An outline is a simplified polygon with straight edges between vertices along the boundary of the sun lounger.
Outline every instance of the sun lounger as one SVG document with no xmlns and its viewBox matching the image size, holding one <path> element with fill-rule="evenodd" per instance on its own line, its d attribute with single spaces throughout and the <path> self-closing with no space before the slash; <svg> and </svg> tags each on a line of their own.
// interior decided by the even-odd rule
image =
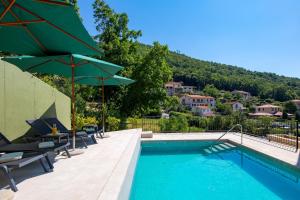
<svg viewBox="0 0 300 200">
<path fill-rule="evenodd" d="M 61 131 L 59 132 L 67 132 L 71 133 L 72 131 L 67 129 L 57 118 L 44 118 L 43 121 L 45 121 L 48 125 L 53 126 L 51 125 L 56 124 L 57 129 Z M 76 136 L 78 136 L 83 137 L 81 138 L 87 137 L 91 138 L 94 143 L 97 144 L 97 141 L 95 137 L 95 132 L 90 132 L 88 133 L 82 130 L 78 131 L 76 131 Z M 84 139 L 83 142 L 85 142 Z"/>
<path fill-rule="evenodd" d="M 83 131 L 87 132 L 87 134 L 92 134 L 96 135 L 101 138 L 103 138 L 103 134 L 102 136 L 103 132 L 101 127 L 99 130 L 99 127 L 97 125 L 93 124 L 88 124 L 90 125 L 84 125 L 82 128 Z"/>
<path fill-rule="evenodd" d="M 54 146 L 42 148 L 39 147 L 40 142 L 28 143 L 24 143 L 12 144 L 0 131 L 0 152 L 4 152 L 8 153 L 22 151 L 20 152 L 31 153 L 35 153 L 33 152 L 44 154 L 47 161 L 51 169 L 53 169 L 53 166 L 49 158 L 49 152 L 56 152 L 65 151 L 67 155 L 69 158 L 71 157 L 68 151 L 68 146 L 69 148 L 70 144 L 69 142 L 65 143 L 54 143 Z"/>
<path fill-rule="evenodd" d="M 15 192 L 18 190 L 16 186 L 16 184 L 11 174 L 11 171 L 15 169 L 21 168 L 31 163 L 39 161 L 45 172 L 49 172 L 43 162 L 43 158 L 46 157 L 42 154 L 40 154 L 38 155 L 32 156 L 23 158 L 18 160 L 8 162 L 0 163 L 0 170 L 3 171 L 4 175 L 7 179 L 12 190 Z"/>
<path fill-rule="evenodd" d="M 54 123 L 54 120 L 52 120 L 57 118 L 44 118 L 42 119 L 26 120 L 27 124 L 29 124 L 33 129 L 37 130 L 41 137 L 43 137 L 46 135 L 47 135 L 52 132 L 51 127 L 55 124 L 57 128 L 60 133 L 68 133 L 67 138 L 69 141 L 69 136 L 73 133 L 65 127 L 61 122 L 55 120 L 56 123 Z M 85 139 L 86 138 L 89 136 L 86 134 L 88 133 L 80 131 L 82 132 L 76 132 L 76 138 L 79 138 L 82 142 L 85 147 L 86 149 L 87 147 L 87 145 Z"/>
</svg>

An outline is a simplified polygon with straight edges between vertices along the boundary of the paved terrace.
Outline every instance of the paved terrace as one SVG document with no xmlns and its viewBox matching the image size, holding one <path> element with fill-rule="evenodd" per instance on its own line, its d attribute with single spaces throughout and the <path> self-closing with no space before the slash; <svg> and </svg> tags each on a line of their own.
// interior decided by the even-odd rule
<svg viewBox="0 0 300 200">
<path fill-rule="evenodd" d="M 40 165 L 33 164 L 16 171 L 13 174 L 17 183 L 19 191 L 14 194 L 14 200 L 104 200 L 125 199 L 127 198 L 131 180 L 128 176 L 133 178 L 134 169 L 130 169 L 129 166 L 134 164 L 131 159 L 138 156 L 136 147 L 139 147 L 140 135 L 141 129 L 134 129 L 125 131 L 113 132 L 109 133 L 110 137 L 102 139 L 98 139 L 98 144 L 89 145 L 88 149 L 84 149 L 84 154 L 73 157 L 69 159 L 63 156 L 58 156 L 55 158 L 54 171 L 49 173 L 44 173 Z M 7 183 L 0 173 L 0 185 L 2 189 Z"/>
<path fill-rule="evenodd" d="M 263 140 L 253 137 L 244 135 L 243 140 L 243 145 L 254 150 L 258 151 L 275 158 L 300 168 L 300 149 L 296 152 L 287 150 L 286 149 L 282 149 L 278 147 L 278 143 L 272 142 L 267 142 Z M 147 139 L 149 138 L 143 138 L 142 141 L 168 140 L 208 140 L 217 139 L 224 133 L 166 133 L 164 134 L 154 134 L 153 138 Z M 227 139 L 238 144 L 242 143 L 241 142 L 241 136 L 237 133 L 233 134 L 228 132 L 222 139 Z"/>
</svg>

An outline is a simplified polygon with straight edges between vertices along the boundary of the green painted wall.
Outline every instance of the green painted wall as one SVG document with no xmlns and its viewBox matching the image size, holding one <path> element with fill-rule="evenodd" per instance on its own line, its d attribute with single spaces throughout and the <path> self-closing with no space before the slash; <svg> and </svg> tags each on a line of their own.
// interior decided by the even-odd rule
<svg viewBox="0 0 300 200">
<path fill-rule="evenodd" d="M 25 119 L 34 119 L 42 117 L 57 117 L 67 128 L 71 128 L 70 115 L 71 117 L 70 104 L 70 98 L 55 89 L 29 73 L 23 72 L 13 65 L 0 60 L 0 131 L 11 140 L 16 139 L 31 131 L 30 126 L 26 124 Z"/>
</svg>

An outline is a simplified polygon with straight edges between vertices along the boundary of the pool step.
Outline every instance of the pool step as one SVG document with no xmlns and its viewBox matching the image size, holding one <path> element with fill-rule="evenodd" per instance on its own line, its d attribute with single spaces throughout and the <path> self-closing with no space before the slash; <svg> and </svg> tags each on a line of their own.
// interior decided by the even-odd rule
<svg viewBox="0 0 300 200">
<path fill-rule="evenodd" d="M 231 149 L 236 148 L 236 146 L 232 144 L 226 142 L 224 143 L 220 143 L 212 145 L 204 149 L 203 148 L 203 153 L 207 155 L 215 153 L 219 153 L 231 150 Z"/>
</svg>

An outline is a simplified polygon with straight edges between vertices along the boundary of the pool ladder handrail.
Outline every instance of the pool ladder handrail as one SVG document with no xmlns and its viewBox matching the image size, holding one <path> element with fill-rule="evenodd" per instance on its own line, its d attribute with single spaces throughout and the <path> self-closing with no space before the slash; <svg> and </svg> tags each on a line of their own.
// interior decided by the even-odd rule
<svg viewBox="0 0 300 200">
<path fill-rule="evenodd" d="M 222 138 L 227 134 L 231 132 L 231 131 L 237 127 L 241 128 L 240 129 L 241 135 L 241 146 L 243 143 L 243 128 L 241 124 L 237 124 L 235 125 L 229 130 L 220 136 L 216 141 L 222 140 L 220 139 Z"/>
</svg>

